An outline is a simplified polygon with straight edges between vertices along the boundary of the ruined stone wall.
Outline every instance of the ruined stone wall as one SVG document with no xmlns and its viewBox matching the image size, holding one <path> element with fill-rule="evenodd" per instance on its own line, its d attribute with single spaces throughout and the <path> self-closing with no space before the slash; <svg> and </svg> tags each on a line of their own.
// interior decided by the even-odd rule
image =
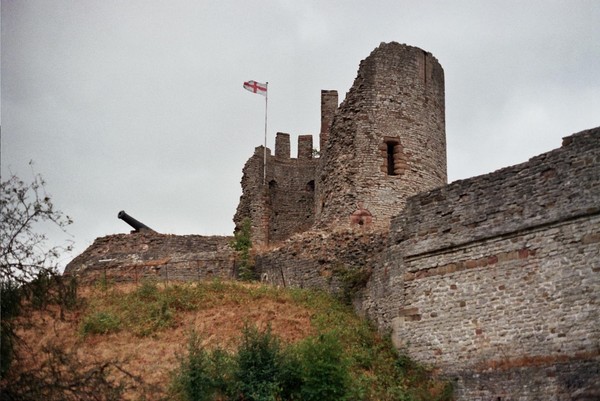
<svg viewBox="0 0 600 401">
<path fill-rule="evenodd" d="M 229 245 L 233 237 L 189 235 L 182 236 L 161 234 L 150 232 L 137 232 L 139 233 L 111 235 L 99 238 L 89 247 L 66 266 L 65 274 L 77 276 L 82 283 L 92 283 L 102 279 L 118 282 L 136 282 L 146 278 L 154 278 L 160 280 L 171 280 L 190 281 L 214 278 L 229 279 L 235 276 L 235 253 Z"/>
<path fill-rule="evenodd" d="M 243 171 L 242 186 L 243 193 L 234 220 L 238 227 L 246 216 L 252 220 L 252 241 L 257 245 L 264 245 L 284 240 L 296 233 L 307 231 L 314 223 L 314 213 L 315 172 L 318 160 L 312 158 L 312 135 L 301 135 L 298 139 L 298 158 L 290 158 L 290 139 L 288 134 L 277 133 L 275 156 L 267 152 L 266 184 L 263 184 L 263 147 L 257 148 L 254 155 L 246 164 Z"/>
<path fill-rule="evenodd" d="M 342 286 L 344 280 L 353 280 L 368 279 L 373 266 L 373 262 L 380 251 L 384 249 L 386 243 L 387 233 L 380 231 L 348 228 L 339 230 L 325 231 L 311 231 L 296 235 L 278 247 L 256 256 L 256 262 L 257 271 L 262 277 L 263 281 L 280 286 L 318 289 L 335 293 L 339 293 Z"/>
<path fill-rule="evenodd" d="M 600 369 L 600 312 L 598 306 L 600 284 L 600 127 L 565 138 L 562 148 L 538 156 L 525 163 L 455 183 L 409 198 L 405 209 L 394 218 L 387 239 L 384 231 L 363 228 L 311 231 L 294 236 L 279 247 L 258 256 L 257 265 L 267 281 L 279 285 L 317 288 L 340 293 L 346 272 L 370 272 L 366 289 L 355 293 L 354 305 L 371 317 L 382 330 L 392 329 L 394 343 L 420 361 L 438 366 L 456 385 L 458 400 L 571 400 L 576 392 L 594 391 Z"/>
<path fill-rule="evenodd" d="M 348 224 L 353 213 L 359 209 L 370 215 L 373 225 L 387 227 L 390 218 L 402 208 L 407 197 L 446 184 L 446 159 L 444 81 L 443 69 L 432 55 L 418 48 L 394 43 L 382 44 L 361 62 L 357 77 L 351 89 L 335 114 L 326 145 L 321 151 L 317 188 L 316 219 L 320 227 Z"/>
<path fill-rule="evenodd" d="M 459 399 L 571 399 L 556 396 L 597 382 L 600 365 L 600 315 L 598 304 L 600 283 L 600 127 L 566 138 L 561 148 L 534 158 L 526 163 L 506 168 L 490 174 L 462 181 L 410 198 L 405 211 L 393 220 L 390 236 L 390 247 L 374 270 L 364 308 L 384 327 L 392 328 L 396 345 L 407 346 L 410 354 L 418 360 L 439 366 L 447 375 L 456 375 Z"/>
<path fill-rule="evenodd" d="M 338 108 L 338 92 L 335 90 L 321 90 L 321 117 L 320 140 L 320 151 L 323 152 L 328 141 L 330 129 L 336 112 Z"/>
<path fill-rule="evenodd" d="M 245 218 L 249 218 L 251 222 L 252 240 L 254 245 L 268 244 L 269 238 L 269 232 L 270 210 L 268 200 L 268 192 L 264 176 L 264 160 L 265 148 L 261 146 L 255 148 L 255 152 L 243 167 L 241 184 L 242 190 L 242 194 L 235 214 L 233 219 L 237 230 Z M 266 149 L 267 162 L 272 161 L 271 151 Z"/>
</svg>

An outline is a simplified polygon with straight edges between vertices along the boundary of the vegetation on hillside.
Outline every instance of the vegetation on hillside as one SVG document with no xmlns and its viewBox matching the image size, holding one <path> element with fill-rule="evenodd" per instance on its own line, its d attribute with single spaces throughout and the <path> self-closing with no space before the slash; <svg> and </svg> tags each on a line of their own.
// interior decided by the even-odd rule
<svg viewBox="0 0 600 401">
<path fill-rule="evenodd" d="M 36 324 L 30 317 L 36 313 L 48 320 L 63 321 L 66 315 L 79 308 L 76 283 L 74 279 L 61 276 L 58 270 L 58 258 L 71 249 L 70 242 L 63 246 L 48 245 L 48 236 L 39 229 L 56 228 L 63 231 L 73 221 L 55 208 L 50 197 L 45 191 L 43 177 L 34 173 L 32 182 L 28 183 L 13 175 L 0 183 L 0 390 L 0 400 L 58 400 L 117 400 L 123 388 L 107 378 L 111 368 L 116 367 L 110 361 L 81 367 L 76 355 L 52 344 L 46 344 L 40 348 L 33 347 L 23 333 Z M 30 361 L 40 362 L 34 369 L 27 366 Z"/>
<path fill-rule="evenodd" d="M 218 281 L 164 285 L 148 281 L 129 292 L 120 291 L 116 286 L 98 287 L 90 298 L 80 326 L 80 336 L 90 336 L 126 332 L 139 337 L 151 336 L 183 324 L 182 318 L 190 313 L 213 308 L 222 308 L 223 314 L 229 305 L 257 305 L 269 303 L 297 305 L 309 311 L 308 329 L 303 337 L 295 341 L 281 340 L 276 329 L 265 322 L 261 328 L 247 319 L 239 330 L 240 340 L 218 342 L 207 346 L 201 333 L 189 331 L 187 350 L 181 355 L 170 386 L 169 399 L 190 400 L 344 400 L 451 400 L 451 389 L 446 382 L 434 380 L 429 371 L 396 351 L 389 339 L 380 336 L 368 322 L 356 316 L 348 306 L 323 293 L 297 289 L 280 289 L 265 285 Z"/>
<path fill-rule="evenodd" d="M 238 278 L 244 281 L 248 281 L 256 279 L 255 267 L 250 253 L 252 248 L 251 234 L 252 230 L 251 225 L 251 220 L 248 218 L 244 218 L 238 230 L 234 231 L 234 238 L 231 244 L 233 248 L 237 251 L 238 257 Z"/>
<path fill-rule="evenodd" d="M 70 218 L 55 210 L 50 198 L 45 192 L 43 178 L 39 175 L 34 175 L 32 183 L 27 183 L 13 174 L 6 180 L 0 182 L 0 289 L 2 294 L 0 336 L 0 379 L 7 373 L 13 358 L 13 349 L 17 339 L 13 320 L 20 314 L 20 302 L 26 295 L 33 295 L 32 302 L 45 303 L 44 289 L 56 274 L 56 262 L 62 248 L 46 246 L 47 238 L 45 234 L 38 233 L 38 224 L 52 224 L 63 230 L 71 223 Z"/>
<path fill-rule="evenodd" d="M 36 231 L 36 223 L 52 223 L 62 230 L 71 220 L 54 209 L 50 197 L 45 194 L 41 177 L 36 176 L 32 184 L 26 184 L 15 176 L 2 183 L 0 205 L 2 209 L 2 248 L 0 257 L 1 333 L 0 400 L 168 400 L 193 401 L 197 400 L 246 401 L 257 400 L 450 400 L 452 390 L 445 382 L 433 379 L 431 372 L 396 351 L 388 339 L 382 337 L 364 320 L 357 317 L 348 306 L 325 294 L 301 289 L 283 289 L 251 283 L 221 281 L 173 284 L 146 281 L 138 285 L 115 285 L 104 281 L 93 287 L 79 289 L 74 279 L 57 274 L 56 262 L 62 248 L 44 248 L 46 237 Z M 250 222 L 245 221 L 233 244 L 240 254 L 240 278 L 248 280 L 255 277 L 250 255 Z"/>
</svg>

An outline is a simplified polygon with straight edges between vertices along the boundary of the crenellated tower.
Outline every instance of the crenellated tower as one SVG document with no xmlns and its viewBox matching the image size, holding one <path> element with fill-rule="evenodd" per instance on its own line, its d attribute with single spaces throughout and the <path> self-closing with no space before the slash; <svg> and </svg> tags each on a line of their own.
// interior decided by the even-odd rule
<svg viewBox="0 0 600 401">
<path fill-rule="evenodd" d="M 314 222 L 314 209 L 315 175 L 318 159 L 313 159 L 313 140 L 312 135 L 299 135 L 298 140 L 298 153 L 296 158 L 290 157 L 290 134 L 280 132 L 276 134 L 274 156 L 268 148 L 266 154 L 266 179 L 263 181 L 263 160 L 265 152 L 262 146 L 257 147 L 253 156 L 245 164 L 241 183 L 243 191 L 234 219 L 237 228 L 245 218 L 250 218 L 252 225 L 253 244 L 264 245 L 284 240 L 296 233 L 305 231 L 311 228 Z"/>
<path fill-rule="evenodd" d="M 242 181 L 243 193 L 234 220 L 238 226 L 245 216 L 252 220 L 254 241 L 261 245 L 288 239 L 293 234 L 316 228 L 356 225 L 387 229 L 390 218 L 401 211 L 408 197 L 447 184 L 443 69 L 431 54 L 418 48 L 396 43 L 382 44 L 361 62 L 357 76 L 343 103 L 338 107 L 338 93 L 334 90 L 321 90 L 320 158 L 313 158 L 312 135 L 301 135 L 298 139 L 298 158 L 290 158 L 290 138 L 288 134 L 277 133 L 274 156 L 267 152 L 267 181 L 262 185 L 262 147 L 257 148 L 255 154 L 246 164 Z"/>
</svg>

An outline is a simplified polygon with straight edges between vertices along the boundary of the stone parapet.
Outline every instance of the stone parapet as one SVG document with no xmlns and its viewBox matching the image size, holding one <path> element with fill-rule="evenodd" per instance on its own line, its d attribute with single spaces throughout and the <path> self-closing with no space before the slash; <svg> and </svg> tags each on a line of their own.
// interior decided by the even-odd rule
<svg viewBox="0 0 600 401">
<path fill-rule="evenodd" d="M 403 213 L 392 219 L 391 228 L 392 240 L 396 242 L 404 241 L 411 255 L 441 250 L 473 241 L 501 236 L 536 226 L 541 226 L 600 212 L 600 146 L 600 128 L 595 128 L 565 138 L 563 147 L 533 158 L 525 163 L 508 167 L 489 174 L 455 182 L 443 187 L 410 198 Z"/>
<path fill-rule="evenodd" d="M 83 283 L 90 283 L 99 280 L 109 280 L 117 282 L 136 282 L 144 278 L 185 281 L 214 278 L 229 279 L 235 276 L 235 252 L 230 246 L 233 237 L 189 235 L 166 235 L 148 232 L 111 235 L 96 239 L 92 245 L 66 266 L 65 274 L 76 276 Z"/>
</svg>

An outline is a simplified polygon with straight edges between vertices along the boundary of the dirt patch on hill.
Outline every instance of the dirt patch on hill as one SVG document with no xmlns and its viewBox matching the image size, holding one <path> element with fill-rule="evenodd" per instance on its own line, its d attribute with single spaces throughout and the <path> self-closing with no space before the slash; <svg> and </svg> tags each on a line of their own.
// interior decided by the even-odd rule
<svg viewBox="0 0 600 401">
<path fill-rule="evenodd" d="M 18 334 L 24 343 L 16 364 L 23 370 L 40 369 L 48 355 L 44 350 L 55 348 L 74 356 L 82 369 L 111 362 L 121 367 L 123 371 L 112 370 L 113 380 L 125 379 L 128 373 L 143 380 L 146 389 L 150 389 L 146 395 L 150 399 L 158 399 L 164 395 L 165 384 L 169 382 L 171 372 L 178 366 L 178 355 L 184 353 L 190 334 L 194 331 L 199 334 L 207 348 L 221 347 L 232 351 L 239 343 L 243 326 L 249 324 L 264 330 L 269 325 L 274 334 L 284 342 L 294 343 L 316 332 L 311 325 L 311 310 L 292 301 L 289 297 L 264 295 L 257 297 L 244 296 L 244 290 L 236 294 L 229 293 L 221 298 L 211 299 L 207 307 L 192 311 L 177 311 L 172 327 L 158 331 L 146 336 L 140 336 L 125 330 L 108 334 L 81 335 L 82 320 L 86 313 L 86 307 L 64 312 L 61 320 L 59 311 L 55 306 L 43 311 L 31 311 L 19 326 Z M 85 303 L 95 296 L 97 288 L 82 288 L 80 294 Z M 136 289 L 135 285 L 121 285 L 116 288 L 125 294 Z M 126 398 L 132 399 L 140 395 L 129 393 Z"/>
</svg>

